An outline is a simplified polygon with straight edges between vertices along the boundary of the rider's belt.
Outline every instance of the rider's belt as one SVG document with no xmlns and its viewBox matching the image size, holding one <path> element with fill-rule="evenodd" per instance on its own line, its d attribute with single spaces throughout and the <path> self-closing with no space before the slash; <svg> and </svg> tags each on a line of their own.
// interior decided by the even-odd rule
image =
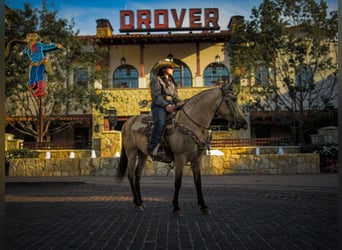
<svg viewBox="0 0 342 250">
<path fill-rule="evenodd" d="M 42 64 L 46 63 L 47 59 L 45 58 L 44 57 L 41 61 L 37 62 L 31 62 L 30 65 L 33 66 L 38 66 Z"/>
</svg>

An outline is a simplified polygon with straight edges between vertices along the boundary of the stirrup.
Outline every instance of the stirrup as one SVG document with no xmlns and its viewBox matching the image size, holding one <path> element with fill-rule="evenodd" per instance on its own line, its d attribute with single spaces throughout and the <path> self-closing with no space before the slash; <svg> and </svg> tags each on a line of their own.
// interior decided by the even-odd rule
<svg viewBox="0 0 342 250">
<path fill-rule="evenodd" d="M 153 150 L 148 152 L 151 157 L 153 161 L 159 161 L 167 163 L 169 163 L 173 162 L 173 159 L 170 158 L 165 151 L 161 151 L 160 148 L 160 144 L 158 143 L 156 147 Z"/>
</svg>

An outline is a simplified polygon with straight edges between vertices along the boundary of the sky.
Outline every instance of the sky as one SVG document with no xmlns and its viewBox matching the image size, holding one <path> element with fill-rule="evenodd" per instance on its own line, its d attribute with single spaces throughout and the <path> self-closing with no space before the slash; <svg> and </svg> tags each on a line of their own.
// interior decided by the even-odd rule
<svg viewBox="0 0 342 250">
<path fill-rule="evenodd" d="M 104 18 L 109 20 L 114 30 L 113 34 L 120 34 L 120 10 L 133 10 L 135 14 L 137 10 L 148 9 L 152 11 L 158 9 L 177 9 L 178 14 L 183 7 L 187 10 L 183 27 L 185 27 L 185 21 L 189 19 L 188 14 L 188 9 L 193 8 L 219 8 L 219 25 L 222 29 L 226 29 L 231 17 L 237 15 L 243 15 L 246 19 L 250 18 L 252 7 L 258 7 L 264 0 L 199 0 L 195 1 L 191 0 L 175 0 L 171 1 L 149 0 L 140 1 L 130 0 L 47 0 L 47 6 L 49 10 L 57 10 L 59 18 L 70 20 L 73 18 L 75 21 L 75 31 L 79 29 L 79 35 L 96 35 L 96 20 Z M 41 9 L 42 4 L 42 0 L 5 0 L 5 4 L 11 8 L 23 8 L 24 3 L 29 3 L 31 7 Z M 338 10 L 338 0 L 326 0 L 330 10 Z M 170 26 L 173 26 L 173 22 L 169 21 Z"/>
</svg>

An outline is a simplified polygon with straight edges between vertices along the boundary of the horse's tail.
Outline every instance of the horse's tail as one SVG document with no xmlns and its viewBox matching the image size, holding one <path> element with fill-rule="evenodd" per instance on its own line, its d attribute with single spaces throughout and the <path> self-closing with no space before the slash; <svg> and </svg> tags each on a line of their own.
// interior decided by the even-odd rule
<svg viewBox="0 0 342 250">
<path fill-rule="evenodd" d="M 128 164 L 128 160 L 124 146 L 122 144 L 122 148 L 120 158 L 119 164 L 117 170 L 117 178 L 120 182 L 123 179 L 126 173 L 127 168 Z"/>
</svg>

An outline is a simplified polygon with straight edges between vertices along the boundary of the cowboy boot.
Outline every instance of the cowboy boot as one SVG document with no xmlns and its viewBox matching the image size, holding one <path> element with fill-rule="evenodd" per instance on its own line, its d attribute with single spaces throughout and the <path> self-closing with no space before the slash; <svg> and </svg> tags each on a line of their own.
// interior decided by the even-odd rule
<svg viewBox="0 0 342 250">
<path fill-rule="evenodd" d="M 33 96 L 38 97 L 40 97 L 44 95 L 44 83 L 43 81 L 39 81 L 38 84 L 38 88 L 33 92 Z"/>
</svg>

